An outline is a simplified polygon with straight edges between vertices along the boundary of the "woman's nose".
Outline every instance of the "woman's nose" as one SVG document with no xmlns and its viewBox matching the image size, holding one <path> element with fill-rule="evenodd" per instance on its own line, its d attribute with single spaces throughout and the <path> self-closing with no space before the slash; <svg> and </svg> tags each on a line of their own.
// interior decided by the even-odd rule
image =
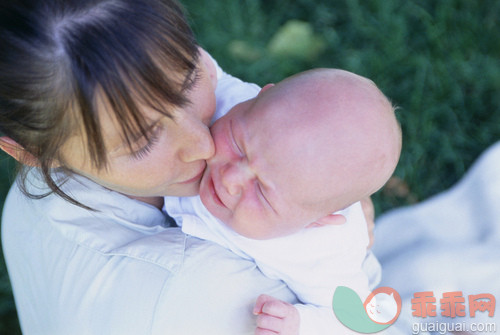
<svg viewBox="0 0 500 335">
<path fill-rule="evenodd" d="M 211 158 L 215 153 L 215 149 L 212 137 L 208 128 L 205 125 L 201 124 L 199 126 L 195 127 L 188 132 L 183 135 L 184 139 L 179 154 L 181 160 L 187 163 L 200 160 L 207 160 Z"/>
</svg>

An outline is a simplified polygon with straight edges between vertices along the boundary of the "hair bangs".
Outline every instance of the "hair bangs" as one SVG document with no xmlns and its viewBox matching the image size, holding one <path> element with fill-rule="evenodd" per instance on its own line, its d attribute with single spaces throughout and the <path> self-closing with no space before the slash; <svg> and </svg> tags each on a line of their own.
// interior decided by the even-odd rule
<svg viewBox="0 0 500 335">
<path fill-rule="evenodd" d="M 196 70 L 199 52 L 189 27 L 174 27 L 168 16 L 157 13 L 154 6 L 149 7 L 142 5 L 128 7 L 106 8 L 110 10 L 125 11 L 122 15 L 113 15 L 113 17 L 130 17 L 128 24 L 118 24 L 112 20 L 95 20 L 87 21 L 83 24 L 76 22 L 67 36 L 66 45 L 75 81 L 75 97 L 87 140 L 87 146 L 91 160 L 97 168 L 105 168 L 107 164 L 107 154 L 99 114 L 104 111 L 97 110 L 98 101 L 100 97 L 109 108 L 107 112 L 120 123 L 123 140 L 131 147 L 139 135 L 148 138 L 148 123 L 142 110 L 145 106 L 172 118 L 172 108 L 182 107 L 189 102 L 185 96 L 185 86 Z M 138 10 L 142 17 L 147 16 L 148 20 L 133 20 Z M 177 14 L 169 12 L 170 16 Z"/>
</svg>

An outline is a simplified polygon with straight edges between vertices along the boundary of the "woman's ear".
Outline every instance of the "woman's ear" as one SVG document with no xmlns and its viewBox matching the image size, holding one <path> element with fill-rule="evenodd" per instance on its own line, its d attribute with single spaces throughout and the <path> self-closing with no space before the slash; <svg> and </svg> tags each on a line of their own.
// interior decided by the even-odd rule
<svg viewBox="0 0 500 335">
<path fill-rule="evenodd" d="M 26 151 L 23 147 L 9 137 L 3 135 L 0 139 L 0 148 L 9 155 L 22 164 L 34 167 L 38 167 L 39 163 L 37 159 L 30 153 Z"/>
</svg>

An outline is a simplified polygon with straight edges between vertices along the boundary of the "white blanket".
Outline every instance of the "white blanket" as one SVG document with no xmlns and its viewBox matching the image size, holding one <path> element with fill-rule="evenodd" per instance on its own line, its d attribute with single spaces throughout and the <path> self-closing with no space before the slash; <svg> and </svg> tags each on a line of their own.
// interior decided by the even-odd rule
<svg viewBox="0 0 500 335">
<path fill-rule="evenodd" d="M 399 292 L 403 301 L 402 315 L 415 322 L 477 323 L 482 322 L 496 323 L 496 333 L 500 333 L 500 142 L 497 142 L 481 156 L 462 179 L 452 188 L 419 204 L 391 211 L 378 218 L 376 223 L 374 252 L 382 264 L 383 274 L 381 286 L 390 286 Z M 442 317 L 440 301 L 443 292 L 462 291 L 465 301 L 467 317 Z M 436 317 L 421 318 L 413 317 L 411 300 L 415 292 L 433 291 L 436 299 Z M 475 318 L 469 318 L 468 295 L 489 293 L 494 295 L 497 300 L 496 312 L 493 318 L 487 316 L 487 312 L 478 312 Z"/>
</svg>

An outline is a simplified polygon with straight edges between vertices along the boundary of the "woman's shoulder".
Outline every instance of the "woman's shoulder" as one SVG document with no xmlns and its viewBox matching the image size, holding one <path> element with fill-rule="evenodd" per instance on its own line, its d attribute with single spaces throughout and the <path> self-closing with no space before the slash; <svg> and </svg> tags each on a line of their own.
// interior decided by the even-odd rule
<svg viewBox="0 0 500 335">
<path fill-rule="evenodd" d="M 3 238 L 12 241 L 21 246 L 32 241 L 48 240 L 59 241 L 72 244 L 103 255 L 119 255 L 133 259 L 151 260 L 169 269 L 172 265 L 172 258 L 165 260 L 157 255 L 168 253 L 165 247 L 166 243 L 175 255 L 183 252 L 185 235 L 177 228 L 169 228 L 167 219 L 161 211 L 154 207 L 104 188 L 83 177 L 70 177 L 63 186 L 65 192 L 76 200 L 92 209 L 87 209 L 77 206 L 54 194 L 38 199 L 27 197 L 14 182 L 5 203 L 2 224 L 4 232 Z M 56 254 L 57 242 L 48 247 Z M 168 235 L 163 233 L 168 230 Z"/>
</svg>

